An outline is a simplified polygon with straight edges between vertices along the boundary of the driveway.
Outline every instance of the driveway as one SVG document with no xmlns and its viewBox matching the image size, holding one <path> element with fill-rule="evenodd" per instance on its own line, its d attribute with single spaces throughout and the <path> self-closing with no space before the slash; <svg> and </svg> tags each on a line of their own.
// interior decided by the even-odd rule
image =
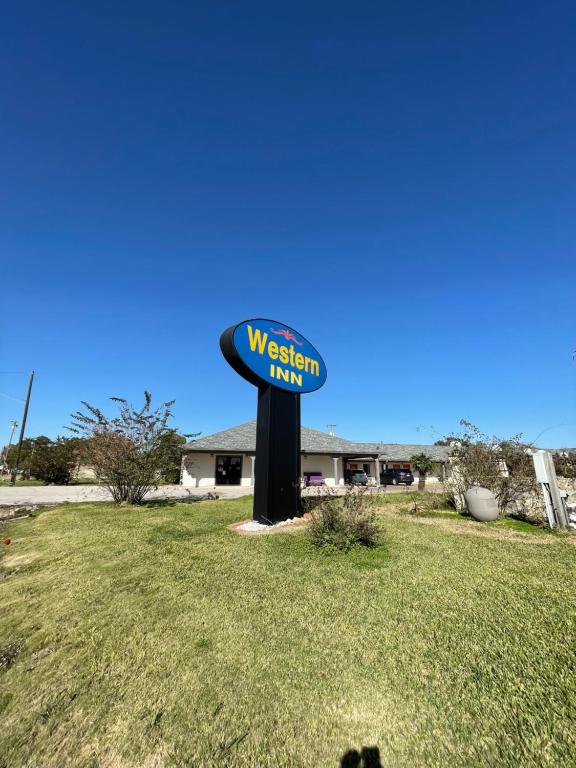
<svg viewBox="0 0 576 768">
<path fill-rule="evenodd" d="M 106 488 L 96 485 L 74 485 L 72 486 L 46 486 L 10 487 L 0 486 L 0 506 L 35 505 L 50 505 L 68 502 L 82 502 L 109 501 L 112 497 Z M 216 492 L 220 498 L 235 498 L 252 493 L 253 489 L 249 487 L 231 486 L 226 486 L 215 488 L 189 488 L 179 485 L 165 485 L 152 492 L 145 498 L 150 500 L 157 499 L 168 499 L 187 498 L 191 496 L 201 496 L 209 492 Z"/>
</svg>

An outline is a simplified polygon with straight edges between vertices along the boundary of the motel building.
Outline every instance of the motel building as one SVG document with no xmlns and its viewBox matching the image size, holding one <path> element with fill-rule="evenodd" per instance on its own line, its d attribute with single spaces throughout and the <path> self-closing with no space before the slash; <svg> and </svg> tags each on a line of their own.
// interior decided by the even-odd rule
<svg viewBox="0 0 576 768">
<path fill-rule="evenodd" d="M 415 454 L 426 453 L 435 463 L 435 469 L 432 474 L 426 476 L 426 482 L 436 482 L 445 478 L 445 468 L 448 462 L 447 448 L 433 445 L 371 443 L 357 443 L 323 432 L 301 427 L 301 480 L 303 485 L 310 476 L 320 476 L 327 486 L 343 486 L 349 471 L 358 470 L 365 471 L 371 485 L 380 485 L 380 472 L 387 468 L 401 468 L 412 469 L 409 458 Z M 256 420 L 193 441 L 184 446 L 181 473 L 181 484 L 188 487 L 210 487 L 234 485 L 249 487 L 254 485 L 254 475 L 256 440 Z M 416 483 L 419 474 L 413 470 Z"/>
</svg>

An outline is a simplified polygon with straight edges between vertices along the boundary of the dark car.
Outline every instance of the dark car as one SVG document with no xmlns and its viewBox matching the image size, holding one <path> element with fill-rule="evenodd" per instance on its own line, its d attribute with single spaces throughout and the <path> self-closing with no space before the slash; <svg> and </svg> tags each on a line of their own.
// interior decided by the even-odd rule
<svg viewBox="0 0 576 768">
<path fill-rule="evenodd" d="M 380 481 L 382 485 L 390 485 L 405 484 L 408 486 L 412 485 L 414 481 L 414 477 L 410 469 L 389 468 L 382 471 L 380 475 Z"/>
<path fill-rule="evenodd" d="M 368 477 L 365 471 L 361 470 L 353 470 L 349 472 L 347 482 L 352 485 L 368 485 Z"/>
</svg>

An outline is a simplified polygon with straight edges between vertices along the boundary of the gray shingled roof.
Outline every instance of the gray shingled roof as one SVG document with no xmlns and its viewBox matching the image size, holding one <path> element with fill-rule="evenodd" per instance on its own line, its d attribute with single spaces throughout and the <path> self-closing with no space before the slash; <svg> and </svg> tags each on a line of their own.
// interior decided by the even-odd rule
<svg viewBox="0 0 576 768">
<path fill-rule="evenodd" d="M 303 452 L 336 455 L 365 456 L 372 455 L 395 460 L 408 461 L 411 456 L 418 453 L 424 453 L 437 461 L 447 461 L 448 449 L 442 446 L 411 444 L 357 443 L 302 426 L 301 431 L 301 448 Z M 183 449 L 188 452 L 212 452 L 221 451 L 256 452 L 256 421 L 254 420 L 199 439 L 186 444 Z"/>
<path fill-rule="evenodd" d="M 423 453 L 435 461 L 444 462 L 448 460 L 449 449 L 446 447 L 426 444 L 370 443 L 354 443 L 357 449 L 364 450 L 368 453 L 374 453 L 374 451 L 378 451 L 381 458 L 385 458 L 404 461 L 409 461 L 410 457 L 417 454 Z"/>
</svg>

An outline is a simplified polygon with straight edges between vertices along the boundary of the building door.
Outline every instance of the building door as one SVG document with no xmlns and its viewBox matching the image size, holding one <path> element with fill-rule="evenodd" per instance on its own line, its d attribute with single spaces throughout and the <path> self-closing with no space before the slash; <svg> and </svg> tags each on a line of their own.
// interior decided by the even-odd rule
<svg viewBox="0 0 576 768">
<path fill-rule="evenodd" d="M 242 472 L 242 456 L 216 456 L 215 485 L 240 485 Z"/>
</svg>

